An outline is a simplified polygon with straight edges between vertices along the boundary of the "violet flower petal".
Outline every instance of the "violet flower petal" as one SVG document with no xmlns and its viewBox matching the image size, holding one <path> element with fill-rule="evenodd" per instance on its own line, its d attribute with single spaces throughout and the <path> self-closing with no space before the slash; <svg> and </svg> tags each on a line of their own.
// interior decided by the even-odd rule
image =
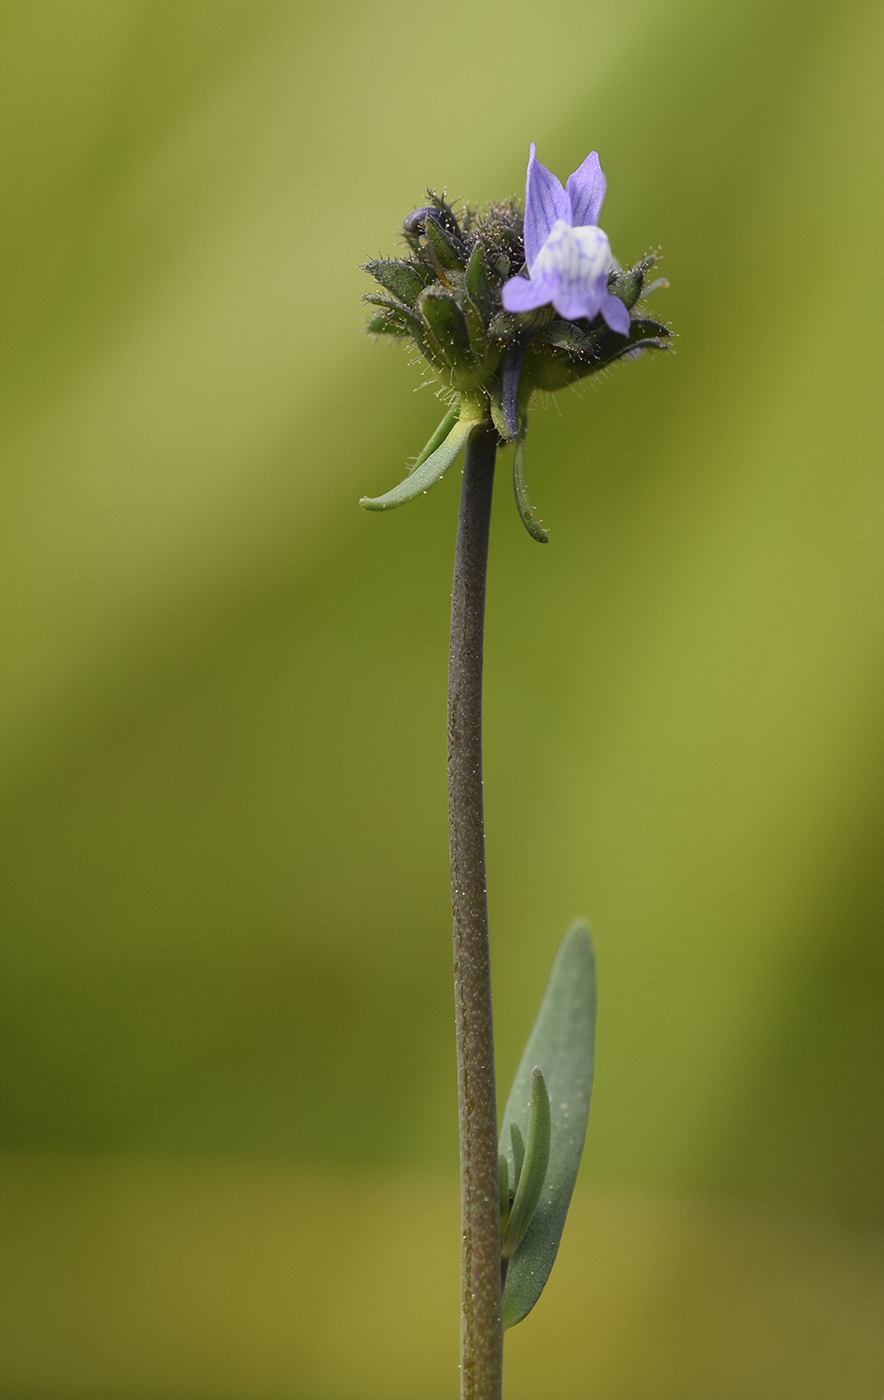
<svg viewBox="0 0 884 1400">
<path fill-rule="evenodd" d="M 571 223 L 571 203 L 558 178 L 536 159 L 535 144 L 531 143 L 527 172 L 524 227 L 525 257 L 530 272 L 536 258 L 557 220 Z"/>
<path fill-rule="evenodd" d="M 606 293 L 606 279 L 604 275 L 595 282 L 589 283 L 571 282 L 565 283 L 558 289 L 553 299 L 553 305 L 559 316 L 566 320 L 575 320 L 583 318 L 593 320 L 598 314 Z"/>
<path fill-rule="evenodd" d="M 603 318 L 611 330 L 622 335 L 627 336 L 630 330 L 631 318 L 625 305 L 617 296 L 607 295 L 601 304 L 600 310 Z"/>
<path fill-rule="evenodd" d="M 567 179 L 566 190 L 571 208 L 571 224 L 576 227 L 588 225 L 596 225 L 606 191 L 606 179 L 601 169 L 597 152 L 591 152 L 575 172 Z"/>
<path fill-rule="evenodd" d="M 506 311 L 515 314 L 535 309 L 551 302 L 557 283 L 542 277 L 531 280 L 518 276 L 508 280 L 501 289 L 502 303 Z"/>
</svg>

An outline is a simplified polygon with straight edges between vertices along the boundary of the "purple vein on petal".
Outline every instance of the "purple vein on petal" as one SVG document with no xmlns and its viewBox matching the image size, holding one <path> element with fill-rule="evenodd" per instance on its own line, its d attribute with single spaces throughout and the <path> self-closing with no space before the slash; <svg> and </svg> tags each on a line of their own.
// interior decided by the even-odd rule
<svg viewBox="0 0 884 1400">
<path fill-rule="evenodd" d="M 570 201 L 557 177 L 536 159 L 535 146 L 531 143 L 527 173 L 524 227 L 525 253 L 527 265 L 530 270 L 537 255 L 556 221 L 560 219 L 571 223 L 571 210 Z"/>
<path fill-rule="evenodd" d="M 573 174 L 567 180 L 566 191 L 570 201 L 572 226 L 578 227 L 597 224 L 606 191 L 606 179 L 601 169 L 597 152 L 591 152 Z"/>
</svg>

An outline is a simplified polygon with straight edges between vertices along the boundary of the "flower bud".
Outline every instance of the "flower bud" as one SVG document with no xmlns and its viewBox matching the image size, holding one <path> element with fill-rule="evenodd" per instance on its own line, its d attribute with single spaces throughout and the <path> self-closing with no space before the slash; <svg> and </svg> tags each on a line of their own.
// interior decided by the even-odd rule
<svg viewBox="0 0 884 1400">
<path fill-rule="evenodd" d="M 440 287 L 431 286 L 422 293 L 418 304 L 420 313 L 441 351 L 445 363 L 453 369 L 464 368 L 475 364 L 468 328 L 464 314 L 454 297 Z"/>
<path fill-rule="evenodd" d="M 656 255 L 649 255 L 632 268 L 624 270 L 618 267 L 608 276 L 608 291 L 619 298 L 630 311 L 640 299 L 645 288 L 646 274 L 656 261 Z"/>
<path fill-rule="evenodd" d="M 446 271 L 463 270 L 467 260 L 466 248 L 461 238 L 454 234 L 434 218 L 430 217 L 425 222 L 425 236 L 436 262 L 440 268 Z"/>
</svg>

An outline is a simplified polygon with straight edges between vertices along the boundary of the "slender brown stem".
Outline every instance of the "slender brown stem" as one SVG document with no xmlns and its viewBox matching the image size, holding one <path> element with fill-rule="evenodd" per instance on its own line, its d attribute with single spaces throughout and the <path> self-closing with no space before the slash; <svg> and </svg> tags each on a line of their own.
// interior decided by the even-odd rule
<svg viewBox="0 0 884 1400">
<path fill-rule="evenodd" d="M 486 882 L 482 776 L 482 683 L 484 614 L 489 531 L 497 435 L 490 425 L 477 427 L 468 441 L 457 533 L 452 599 L 448 712 L 448 780 L 462 1206 L 461 1400 L 501 1400 L 503 1337 L 501 1314 L 500 1222 L 496 1105 Z"/>
</svg>

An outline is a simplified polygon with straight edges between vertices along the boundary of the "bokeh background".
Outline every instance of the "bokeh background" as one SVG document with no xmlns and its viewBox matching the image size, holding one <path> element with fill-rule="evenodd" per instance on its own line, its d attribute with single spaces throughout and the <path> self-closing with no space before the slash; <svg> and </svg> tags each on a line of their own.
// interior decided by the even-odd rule
<svg viewBox="0 0 884 1400">
<path fill-rule="evenodd" d="M 662 244 L 670 286 L 654 303 L 678 330 L 678 355 L 634 363 L 532 418 L 528 481 L 553 543 L 540 549 L 518 525 L 503 459 L 492 546 L 487 667 L 487 803 L 499 1076 L 506 1088 L 560 933 L 580 913 L 596 927 L 601 991 L 597 1085 L 585 1163 L 556 1271 L 537 1310 L 508 1340 L 507 1400 L 879 1400 L 884 1391 L 884 515 L 880 242 L 884 211 L 884 12 L 875 0 L 650 0 L 418 4 L 395 0 L 5 0 L 0 6 L 0 350 L 2 698 L 2 1307 L 0 1396 L 10 1400 L 438 1400 L 457 1395 L 458 1206 L 444 777 L 446 634 L 458 476 L 389 518 L 360 514 L 356 498 L 392 486 L 440 412 L 401 349 L 362 337 L 363 258 L 396 249 L 396 226 L 429 183 L 480 201 L 521 191 L 529 140 L 562 177 L 597 147 L 610 183 L 603 223 L 624 262 Z"/>
</svg>

